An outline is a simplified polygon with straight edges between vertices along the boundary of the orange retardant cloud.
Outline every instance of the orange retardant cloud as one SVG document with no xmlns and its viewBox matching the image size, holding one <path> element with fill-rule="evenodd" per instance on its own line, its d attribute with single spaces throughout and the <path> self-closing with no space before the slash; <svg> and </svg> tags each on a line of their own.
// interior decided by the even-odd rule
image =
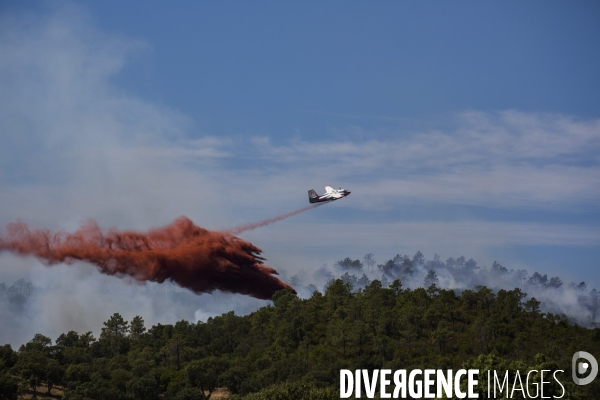
<svg viewBox="0 0 600 400">
<path fill-rule="evenodd" d="M 252 244 L 225 232 L 212 232 L 195 225 L 187 217 L 180 217 L 167 226 L 146 232 L 101 230 L 95 221 L 91 220 L 82 225 L 80 229 L 73 233 L 48 231 L 44 229 L 32 230 L 22 222 L 10 223 L 0 237 L 0 252 L 5 251 L 24 256 L 29 255 L 35 256 L 47 265 L 62 263 L 70 264 L 77 260 L 93 263 L 101 273 L 121 277 L 130 276 L 139 281 L 163 282 L 169 280 L 198 294 L 218 290 L 248 295 L 261 299 L 270 299 L 276 291 L 292 287 L 276 278 L 277 271 L 263 264 L 264 258 L 260 257 L 261 250 Z"/>
</svg>

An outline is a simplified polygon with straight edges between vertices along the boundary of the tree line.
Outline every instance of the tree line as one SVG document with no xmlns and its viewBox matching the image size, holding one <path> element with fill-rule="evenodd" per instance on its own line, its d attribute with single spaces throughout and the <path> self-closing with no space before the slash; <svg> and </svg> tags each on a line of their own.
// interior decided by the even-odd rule
<svg viewBox="0 0 600 400">
<path fill-rule="evenodd" d="M 525 269 L 509 269 L 494 261 L 490 267 L 485 266 L 481 267 L 472 258 L 467 260 L 463 255 L 457 258 L 450 257 L 444 263 L 436 253 L 433 260 L 427 260 L 421 252 L 417 252 L 413 257 L 397 255 L 384 263 L 377 264 L 372 253 L 365 255 L 362 260 L 347 257 L 337 262 L 333 272 L 322 268 L 318 271 L 319 276 L 333 282 L 335 272 L 341 273 L 340 278 L 345 282 L 351 284 L 355 291 L 368 285 L 375 274 L 385 288 L 397 278 L 410 288 L 422 287 L 426 288 L 433 284 L 445 288 L 474 289 L 485 285 L 496 291 L 500 289 L 511 289 L 517 287 L 542 301 L 542 310 L 561 315 L 572 322 L 589 327 L 600 326 L 600 291 L 594 288 L 589 288 L 585 282 L 571 282 L 567 284 L 559 276 L 551 277 L 536 271 L 531 274 Z M 309 285 L 311 289 L 316 287 Z"/>
<path fill-rule="evenodd" d="M 276 293 L 272 303 L 246 316 L 238 316 L 231 312 L 196 323 L 180 321 L 173 325 L 158 324 L 146 329 L 142 316 L 127 321 L 117 312 L 104 322 L 99 338 L 90 333 L 65 332 L 54 341 L 40 333 L 15 351 L 9 344 L 0 348 L 0 399 L 16 399 L 20 393 L 30 393 L 35 397 L 46 393 L 69 400 L 137 399 L 142 400 L 160 399 L 189 400 L 214 398 L 217 388 L 225 388 L 232 399 L 339 399 L 339 369 L 412 369 L 436 368 L 445 369 L 478 368 L 484 376 L 487 369 L 564 369 L 563 381 L 567 392 L 565 399 L 600 398 L 600 380 L 586 386 L 575 386 L 571 380 L 571 356 L 579 349 L 600 355 L 600 328 L 590 329 L 571 323 L 561 316 L 540 311 L 540 302 L 518 289 L 493 291 L 488 286 L 459 292 L 440 288 L 434 283 L 427 288 L 407 289 L 400 279 L 394 279 L 386 288 L 379 279 L 371 281 L 363 288 L 355 290 L 350 283 L 336 278 L 322 292 L 315 291 L 310 298 L 302 299 L 287 290 Z"/>
</svg>

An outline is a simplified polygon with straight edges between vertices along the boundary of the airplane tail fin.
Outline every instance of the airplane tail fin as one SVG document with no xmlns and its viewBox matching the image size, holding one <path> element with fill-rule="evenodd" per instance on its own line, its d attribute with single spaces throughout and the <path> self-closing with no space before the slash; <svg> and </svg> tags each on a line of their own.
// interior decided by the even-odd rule
<svg viewBox="0 0 600 400">
<path fill-rule="evenodd" d="M 312 189 L 308 191 L 309 201 L 311 203 L 313 203 L 318 202 L 318 198 L 319 198 L 318 194 Z"/>
</svg>

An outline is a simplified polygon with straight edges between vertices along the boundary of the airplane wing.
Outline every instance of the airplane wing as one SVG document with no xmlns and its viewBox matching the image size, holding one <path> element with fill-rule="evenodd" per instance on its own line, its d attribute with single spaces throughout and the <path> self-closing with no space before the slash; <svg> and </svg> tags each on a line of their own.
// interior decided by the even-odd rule
<svg viewBox="0 0 600 400">
<path fill-rule="evenodd" d="M 333 193 L 335 190 L 330 186 L 325 186 L 326 193 L 329 194 Z"/>
</svg>

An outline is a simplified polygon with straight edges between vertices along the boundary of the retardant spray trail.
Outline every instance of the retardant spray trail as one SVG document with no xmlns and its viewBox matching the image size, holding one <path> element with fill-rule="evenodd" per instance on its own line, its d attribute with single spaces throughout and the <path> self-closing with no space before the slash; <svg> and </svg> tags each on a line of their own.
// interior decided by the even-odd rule
<svg viewBox="0 0 600 400">
<path fill-rule="evenodd" d="M 276 291 L 291 287 L 275 277 L 277 273 L 274 269 L 263 264 L 264 258 L 260 257 L 261 250 L 252 244 L 236 237 L 230 233 L 209 231 L 195 225 L 185 217 L 180 217 L 167 226 L 144 233 L 131 231 L 101 230 L 95 221 L 89 221 L 74 233 L 60 232 L 51 232 L 47 230 L 30 230 L 26 224 L 19 222 L 8 225 L 4 233 L 0 235 L 0 252 L 7 251 L 21 255 L 33 255 L 48 265 L 63 263 L 72 263 L 78 259 L 92 263 L 103 273 L 120 277 L 130 276 L 140 281 L 162 282 L 170 280 L 197 293 L 211 292 L 217 290 L 244 294 L 263 299 L 270 299 Z"/>
<path fill-rule="evenodd" d="M 278 221 L 288 218 L 306 211 L 313 209 L 327 203 L 319 203 L 313 204 L 304 208 L 261 221 L 242 225 L 223 231 L 225 233 L 232 235 L 236 235 L 246 231 L 256 229 L 256 228 L 271 224 Z"/>
</svg>

